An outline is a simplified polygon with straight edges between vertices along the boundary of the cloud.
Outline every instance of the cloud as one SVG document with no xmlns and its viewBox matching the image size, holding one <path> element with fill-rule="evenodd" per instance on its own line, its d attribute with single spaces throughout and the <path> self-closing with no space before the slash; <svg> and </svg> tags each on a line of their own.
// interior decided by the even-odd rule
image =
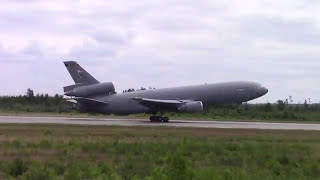
<svg viewBox="0 0 320 180">
<path fill-rule="evenodd" d="M 85 43 L 84 45 L 78 46 L 73 47 L 67 56 L 69 57 L 67 58 L 73 58 L 77 59 L 81 61 L 84 60 L 101 58 L 112 57 L 116 56 L 115 55 L 115 50 L 99 44 L 95 44 Z"/>
<path fill-rule="evenodd" d="M 319 88 L 319 70 L 320 16 L 317 12 L 320 6 L 319 1 L 303 0 L 292 0 L 274 1 L 270 0 L 256 1 L 249 0 L 241 1 L 232 0 L 224 1 L 214 1 L 204 0 L 196 1 L 147 1 L 143 0 L 137 2 L 124 0 L 116 1 L 75 1 L 71 0 L 67 1 L 18 1 L 3 1 L 0 10 L 0 84 L 5 84 L 5 88 L 0 88 L 0 94 L 15 94 L 24 93 L 28 86 L 38 92 L 62 93 L 62 87 L 73 83 L 62 63 L 65 60 L 76 60 L 84 67 L 101 81 L 113 81 L 120 93 L 123 89 L 153 86 L 158 88 L 165 87 L 237 80 L 257 81 L 269 87 L 271 93 L 255 102 L 273 101 L 286 98 L 289 94 L 301 100 L 310 97 L 316 101 L 320 100 L 317 92 Z"/>
<path fill-rule="evenodd" d="M 285 21 L 281 19 L 273 17 L 274 18 L 260 17 L 251 17 L 246 19 L 242 23 L 241 31 L 248 33 L 252 38 L 272 39 L 276 39 L 283 42 L 289 43 L 311 45 L 316 45 L 320 43 L 320 35 L 319 30 L 313 23 L 308 21 L 308 19 L 295 21 L 293 20 L 289 21 Z"/>
</svg>

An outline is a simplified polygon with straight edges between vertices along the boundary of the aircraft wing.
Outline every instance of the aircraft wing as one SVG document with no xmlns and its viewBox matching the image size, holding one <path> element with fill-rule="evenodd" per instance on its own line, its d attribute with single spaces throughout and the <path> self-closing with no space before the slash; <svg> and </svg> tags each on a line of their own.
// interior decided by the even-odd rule
<svg viewBox="0 0 320 180">
<path fill-rule="evenodd" d="M 94 99 L 88 98 L 84 98 L 78 97 L 80 98 L 75 98 L 76 101 L 82 104 L 84 104 L 90 106 L 96 106 L 103 105 L 107 105 L 110 103 Z"/>
<path fill-rule="evenodd" d="M 77 101 L 73 99 L 69 99 L 65 101 L 75 104 L 77 103 Z"/>
<path fill-rule="evenodd" d="M 176 108 L 183 104 L 184 104 L 189 101 L 175 100 L 166 100 L 156 99 L 152 99 L 136 97 L 131 99 L 138 101 L 141 105 L 142 105 L 146 106 L 150 108 L 157 109 L 165 109 Z"/>
</svg>

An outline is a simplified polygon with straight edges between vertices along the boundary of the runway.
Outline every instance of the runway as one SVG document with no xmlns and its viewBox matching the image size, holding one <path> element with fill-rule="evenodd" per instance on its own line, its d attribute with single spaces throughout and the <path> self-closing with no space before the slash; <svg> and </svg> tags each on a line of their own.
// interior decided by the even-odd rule
<svg viewBox="0 0 320 180">
<path fill-rule="evenodd" d="M 6 124 L 10 123 L 17 124 L 59 124 L 82 125 L 90 125 L 113 126 L 159 126 L 182 127 L 209 128 L 223 128 L 246 129 L 262 129 L 295 130 L 320 130 L 320 124 L 296 123 L 278 123 L 256 122 L 246 122 L 224 121 L 210 121 L 172 120 L 168 123 L 157 123 L 151 122 L 146 119 L 106 119 L 84 118 L 55 117 L 33 117 L 11 116 L 0 116 L 0 124 Z"/>
</svg>

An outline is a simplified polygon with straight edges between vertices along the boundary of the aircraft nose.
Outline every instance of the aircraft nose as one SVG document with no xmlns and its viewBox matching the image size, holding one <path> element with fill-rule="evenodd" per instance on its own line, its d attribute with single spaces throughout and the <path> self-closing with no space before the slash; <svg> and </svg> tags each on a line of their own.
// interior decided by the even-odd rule
<svg viewBox="0 0 320 180">
<path fill-rule="evenodd" d="M 255 89 L 254 87 L 257 97 L 259 97 L 263 96 L 268 93 L 268 89 L 260 84 L 259 83 L 256 87 Z"/>
<path fill-rule="evenodd" d="M 268 89 L 266 87 L 262 87 L 261 90 L 261 92 L 262 96 L 268 93 Z"/>
<path fill-rule="evenodd" d="M 258 91 L 259 95 L 262 96 L 263 96 L 268 93 L 269 90 L 265 87 L 261 86 Z"/>
</svg>

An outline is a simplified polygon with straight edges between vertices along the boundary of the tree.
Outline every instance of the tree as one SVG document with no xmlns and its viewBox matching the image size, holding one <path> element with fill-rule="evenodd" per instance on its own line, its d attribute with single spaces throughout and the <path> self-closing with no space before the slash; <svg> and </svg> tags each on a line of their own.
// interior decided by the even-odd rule
<svg viewBox="0 0 320 180">
<path fill-rule="evenodd" d="M 282 100 L 278 100 L 277 103 L 278 110 L 282 110 L 281 111 L 285 109 L 285 105 L 286 105 L 284 101 Z"/>
<path fill-rule="evenodd" d="M 34 91 L 29 88 L 28 87 L 26 94 L 27 97 L 32 98 L 34 97 Z"/>
<path fill-rule="evenodd" d="M 290 103 L 294 102 L 293 101 L 291 94 L 289 97 Z"/>
<path fill-rule="evenodd" d="M 265 112 L 271 112 L 272 111 L 272 107 L 270 103 L 268 101 L 267 105 L 266 103 L 264 108 Z"/>
<path fill-rule="evenodd" d="M 307 110 L 309 105 L 308 104 L 307 100 L 305 100 L 304 105 L 304 109 Z"/>
</svg>

